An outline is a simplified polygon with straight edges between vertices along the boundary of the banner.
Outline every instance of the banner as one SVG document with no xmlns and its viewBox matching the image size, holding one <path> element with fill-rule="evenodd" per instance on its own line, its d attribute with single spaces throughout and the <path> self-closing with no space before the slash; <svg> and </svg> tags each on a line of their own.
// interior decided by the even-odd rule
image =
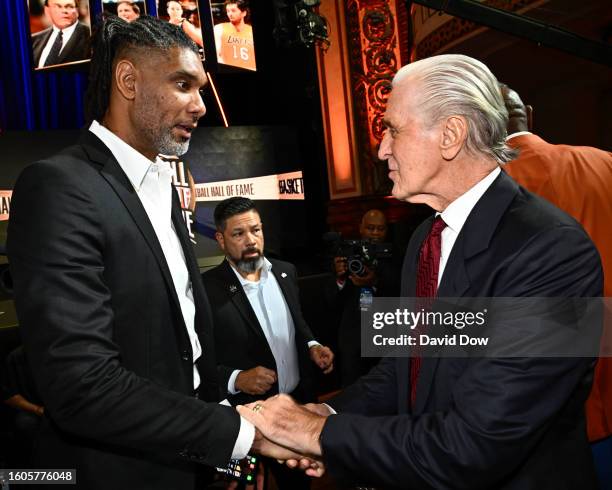
<svg viewBox="0 0 612 490">
<path fill-rule="evenodd" d="M 253 200 L 304 200 L 304 188 L 302 171 L 296 171 L 287 173 L 257 177 L 197 184 L 195 186 L 196 202 L 213 201 L 218 201 L 237 196 L 247 197 Z"/>
<path fill-rule="evenodd" d="M 0 190 L 0 221 L 5 221 L 9 219 L 10 210 L 10 206 L 12 194 L 12 190 Z"/>
</svg>

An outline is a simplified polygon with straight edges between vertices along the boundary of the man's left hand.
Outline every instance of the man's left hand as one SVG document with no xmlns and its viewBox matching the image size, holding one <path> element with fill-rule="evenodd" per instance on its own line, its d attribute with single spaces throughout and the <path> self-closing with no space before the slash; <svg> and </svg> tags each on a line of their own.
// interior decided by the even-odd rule
<svg viewBox="0 0 612 490">
<path fill-rule="evenodd" d="M 324 374 L 330 373 L 333 369 L 333 365 L 334 355 L 330 348 L 326 346 L 318 345 L 313 345 L 310 349 L 310 357 L 313 362 L 322 370 Z"/>
</svg>

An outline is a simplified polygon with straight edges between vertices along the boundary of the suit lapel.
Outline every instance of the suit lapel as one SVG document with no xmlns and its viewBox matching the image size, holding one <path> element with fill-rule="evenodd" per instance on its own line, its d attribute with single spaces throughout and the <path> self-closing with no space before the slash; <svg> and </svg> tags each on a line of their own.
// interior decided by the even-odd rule
<svg viewBox="0 0 612 490">
<path fill-rule="evenodd" d="M 471 259 L 488 248 L 500 221 L 506 210 L 514 198 L 518 190 L 517 184 L 502 171 L 473 208 L 459 234 L 448 259 L 438 291 L 437 296 L 441 298 L 462 298 L 470 288 L 469 272 Z M 440 362 L 440 356 L 423 358 L 418 380 L 414 414 L 418 415 L 424 411 L 434 379 L 436 370 Z"/>
<path fill-rule="evenodd" d="M 125 206 L 149 247 L 159 267 L 174 305 L 178 312 L 182 311 L 180 305 L 168 266 L 160 244 L 146 212 L 139 198 L 126 175 L 112 154 L 96 136 L 88 131 L 82 136 L 82 146 L 92 161 L 102 165 L 100 173 L 113 189 Z M 182 322 L 182 314 L 180 318 Z"/>
<path fill-rule="evenodd" d="M 39 62 L 42 55 L 42 52 L 48 41 L 53 31 L 52 28 L 48 28 L 47 32 L 45 34 L 41 34 L 39 41 L 36 46 L 35 50 L 33 54 L 35 67 L 37 67 Z"/>
<path fill-rule="evenodd" d="M 267 344 L 267 340 L 262 328 L 241 284 L 226 258 L 221 265 L 221 270 L 223 282 L 223 287 L 226 288 L 227 293 L 234 305 L 244 319 L 247 325 Z"/>
</svg>

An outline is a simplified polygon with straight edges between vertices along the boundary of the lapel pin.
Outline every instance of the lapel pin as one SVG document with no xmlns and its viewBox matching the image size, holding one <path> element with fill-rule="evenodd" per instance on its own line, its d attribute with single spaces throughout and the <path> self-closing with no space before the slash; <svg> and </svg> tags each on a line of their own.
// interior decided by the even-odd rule
<svg viewBox="0 0 612 490">
<path fill-rule="evenodd" d="M 236 293 L 237 289 L 237 286 L 233 285 L 230 285 L 229 289 L 231 293 Z"/>
<path fill-rule="evenodd" d="M 287 275 L 284 271 L 283 273 L 282 271 L 281 276 L 283 278 L 287 277 Z"/>
</svg>

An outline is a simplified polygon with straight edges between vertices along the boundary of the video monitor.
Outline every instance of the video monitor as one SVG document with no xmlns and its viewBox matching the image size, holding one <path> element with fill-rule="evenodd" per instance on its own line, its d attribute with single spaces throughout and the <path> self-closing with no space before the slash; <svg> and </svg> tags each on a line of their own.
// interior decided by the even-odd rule
<svg viewBox="0 0 612 490">
<path fill-rule="evenodd" d="M 248 2 L 244 0 L 227 0 L 223 2 L 211 2 L 211 12 L 214 29 L 215 53 L 219 64 L 255 71 L 256 67 L 255 51 L 253 33 L 250 16 L 250 8 Z"/>
<path fill-rule="evenodd" d="M 102 0 L 103 8 L 103 12 L 106 14 L 111 14 L 116 15 L 127 22 L 132 22 L 140 17 L 140 15 L 144 15 L 147 13 L 146 8 L 146 4 L 144 0 Z"/>
<path fill-rule="evenodd" d="M 68 67 L 84 63 L 91 59 L 91 20 L 89 4 L 89 0 L 27 0 L 28 4 L 30 30 L 31 34 L 32 66 L 35 70 L 42 70 L 60 67 Z"/>
<path fill-rule="evenodd" d="M 158 0 L 157 14 L 159 18 L 181 27 L 186 34 L 198 45 L 201 57 L 204 61 L 204 43 L 198 4 L 197 0 Z"/>
</svg>

